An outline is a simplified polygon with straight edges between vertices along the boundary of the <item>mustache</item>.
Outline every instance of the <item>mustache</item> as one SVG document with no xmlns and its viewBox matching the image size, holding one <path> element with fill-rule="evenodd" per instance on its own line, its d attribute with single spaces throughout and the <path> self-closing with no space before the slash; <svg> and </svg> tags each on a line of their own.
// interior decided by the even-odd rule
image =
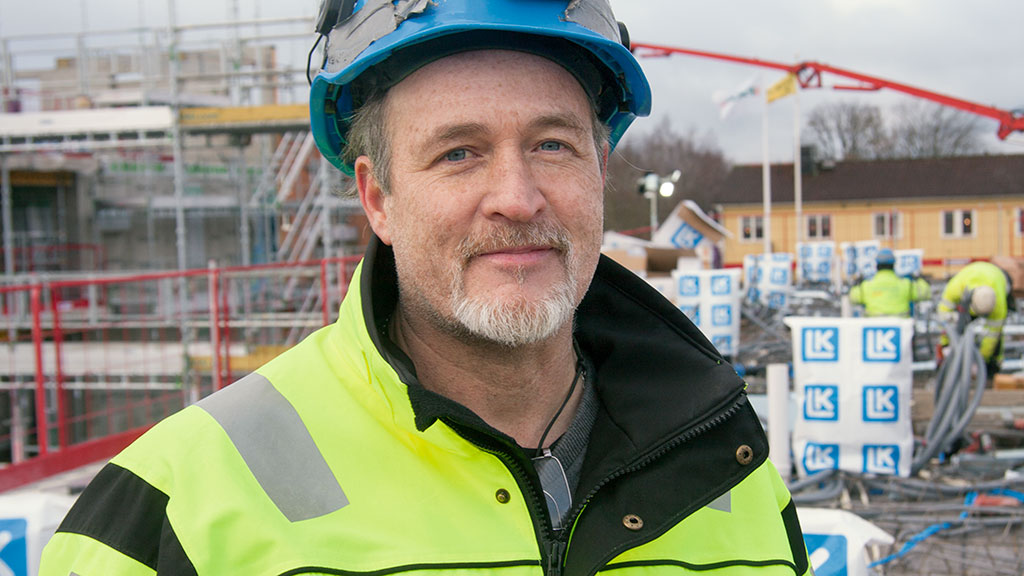
<svg viewBox="0 0 1024 576">
<path fill-rule="evenodd" d="M 565 255 L 571 248 L 568 232 L 565 228 L 553 223 L 532 223 L 516 225 L 503 225 L 492 228 L 483 234 L 467 237 L 457 246 L 464 266 L 474 257 L 483 254 L 503 250 L 531 246 L 548 246 Z"/>
</svg>

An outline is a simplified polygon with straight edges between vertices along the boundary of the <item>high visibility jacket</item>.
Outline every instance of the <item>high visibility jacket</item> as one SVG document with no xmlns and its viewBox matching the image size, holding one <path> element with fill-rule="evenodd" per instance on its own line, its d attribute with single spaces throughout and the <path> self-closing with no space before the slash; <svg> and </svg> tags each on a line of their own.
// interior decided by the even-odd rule
<svg viewBox="0 0 1024 576">
<path fill-rule="evenodd" d="M 41 576 L 188 574 L 212 575 L 401 574 L 589 575 L 600 572 L 623 576 L 655 574 L 790 575 L 810 573 L 794 505 L 780 477 L 767 459 L 767 442 L 745 394 L 743 382 L 685 317 L 644 282 L 605 257 L 578 313 L 576 339 L 591 361 L 600 405 L 566 529 L 553 533 L 537 475 L 527 454 L 468 410 L 421 387 L 409 360 L 382 335 L 381 319 L 393 310 L 396 290 L 391 250 L 375 242 L 357 272 L 335 324 L 320 330 L 247 377 L 162 421 L 109 463 L 87 487 L 44 551 Z"/>
<path fill-rule="evenodd" d="M 951 278 L 944 289 L 938 308 L 940 313 L 950 313 L 955 312 L 965 293 L 980 286 L 989 286 L 995 291 L 995 305 L 992 311 L 984 320 L 984 331 L 980 345 L 980 350 L 986 362 L 995 361 L 1001 363 L 1002 353 L 1000 343 L 1004 323 L 1008 314 L 1007 296 L 1009 289 L 1006 276 L 1001 268 L 988 262 L 979 261 L 967 265 Z M 949 342 L 944 336 L 942 344 Z"/>
<path fill-rule="evenodd" d="M 930 299 L 931 293 L 929 284 L 921 278 L 912 279 L 899 277 L 893 270 L 881 269 L 874 276 L 852 287 L 849 294 L 851 303 L 865 306 L 865 315 L 870 317 L 883 316 L 895 316 L 906 317 L 910 315 L 911 303 Z"/>
</svg>

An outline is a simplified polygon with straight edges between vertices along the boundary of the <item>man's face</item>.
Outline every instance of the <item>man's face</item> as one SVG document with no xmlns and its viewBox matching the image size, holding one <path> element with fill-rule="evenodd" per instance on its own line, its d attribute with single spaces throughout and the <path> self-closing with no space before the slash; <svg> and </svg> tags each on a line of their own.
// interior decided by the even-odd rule
<svg viewBox="0 0 1024 576">
<path fill-rule="evenodd" d="M 399 281 L 401 311 L 444 332 L 512 346 L 541 341 L 567 325 L 590 282 L 598 259 L 602 235 L 603 164 L 593 140 L 590 105 L 579 83 L 559 65 L 536 56 L 506 51 L 477 51 L 448 57 L 423 67 L 391 89 L 387 97 L 387 124 L 392 153 L 390 194 L 381 198 L 377 215 L 368 207 L 374 231 L 394 249 Z"/>
</svg>

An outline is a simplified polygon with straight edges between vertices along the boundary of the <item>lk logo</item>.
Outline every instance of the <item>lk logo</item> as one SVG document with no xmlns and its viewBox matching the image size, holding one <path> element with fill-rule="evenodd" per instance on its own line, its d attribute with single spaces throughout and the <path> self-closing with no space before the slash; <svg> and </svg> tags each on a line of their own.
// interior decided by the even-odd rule
<svg viewBox="0 0 1024 576">
<path fill-rule="evenodd" d="M 770 275 L 770 283 L 778 285 L 787 285 L 789 282 L 789 270 L 782 268 L 772 268 Z"/>
<path fill-rule="evenodd" d="M 920 270 L 921 266 L 919 257 L 916 255 L 901 255 L 899 265 L 901 271 L 912 272 Z"/>
<path fill-rule="evenodd" d="M 891 385 L 881 385 L 877 386 L 864 386 L 863 391 L 863 421 L 868 422 L 894 422 L 898 420 L 899 410 L 898 387 Z"/>
<path fill-rule="evenodd" d="M 901 358 L 901 340 L 899 327 L 865 327 L 863 333 L 863 362 L 878 362 L 899 363 Z"/>
<path fill-rule="evenodd" d="M 672 242 L 676 247 L 688 249 L 692 249 L 696 247 L 703 238 L 702 234 L 684 222 L 676 231 L 672 238 Z"/>
<path fill-rule="evenodd" d="M 828 421 L 838 421 L 839 405 L 837 385 L 806 385 L 804 389 L 804 416 L 805 420 Z"/>
<path fill-rule="evenodd" d="M 731 278 L 727 275 L 716 275 L 711 277 L 711 291 L 712 295 L 729 295 L 731 291 Z"/>
<path fill-rule="evenodd" d="M 892 475 L 897 475 L 899 466 L 900 454 L 900 449 L 898 445 L 865 445 L 863 448 L 863 472 L 866 473 Z"/>
<path fill-rule="evenodd" d="M 848 557 L 847 552 L 848 544 L 846 536 L 838 534 L 814 534 L 804 532 L 804 538 L 805 544 L 810 557 L 813 573 L 820 576 L 848 576 L 847 565 Z"/>
<path fill-rule="evenodd" d="M 820 472 L 818 471 L 838 469 L 839 459 L 839 448 L 838 444 L 821 444 L 808 442 L 804 449 L 803 465 L 805 470 L 809 473 Z"/>
<path fill-rule="evenodd" d="M 27 521 L 20 518 L 13 519 L 0 519 L 0 575 L 23 576 L 28 574 L 27 529 Z"/>
<path fill-rule="evenodd" d="M 700 279 L 696 276 L 682 276 L 679 280 L 679 291 L 680 295 L 693 297 L 695 296 L 699 296 L 700 290 Z"/>
<path fill-rule="evenodd" d="M 807 362 L 838 362 L 838 327 L 811 328 L 806 327 L 801 330 L 802 348 L 802 361 Z"/>
<path fill-rule="evenodd" d="M 712 326 L 730 326 L 732 323 L 732 307 L 728 304 L 712 305 Z"/>
</svg>

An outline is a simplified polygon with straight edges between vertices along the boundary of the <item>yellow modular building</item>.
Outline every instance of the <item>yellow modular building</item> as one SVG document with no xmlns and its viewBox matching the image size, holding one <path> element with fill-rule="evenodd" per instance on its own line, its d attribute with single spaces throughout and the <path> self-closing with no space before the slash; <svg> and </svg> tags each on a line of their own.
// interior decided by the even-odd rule
<svg viewBox="0 0 1024 576">
<path fill-rule="evenodd" d="M 794 252 L 798 241 L 831 241 L 837 244 L 878 239 L 883 247 L 924 250 L 925 273 L 943 277 L 971 260 L 1004 256 L 1024 258 L 1024 155 L 996 155 L 953 158 L 849 161 L 813 165 L 802 172 L 802 212 L 798 223 L 794 200 L 794 172 L 792 163 L 771 166 L 771 207 L 770 230 L 765 225 L 761 165 L 735 166 L 715 198 L 719 221 L 734 234 L 725 241 L 725 265 L 740 265 L 745 255 L 765 252 L 765 236 L 769 234 L 773 251 Z"/>
</svg>

